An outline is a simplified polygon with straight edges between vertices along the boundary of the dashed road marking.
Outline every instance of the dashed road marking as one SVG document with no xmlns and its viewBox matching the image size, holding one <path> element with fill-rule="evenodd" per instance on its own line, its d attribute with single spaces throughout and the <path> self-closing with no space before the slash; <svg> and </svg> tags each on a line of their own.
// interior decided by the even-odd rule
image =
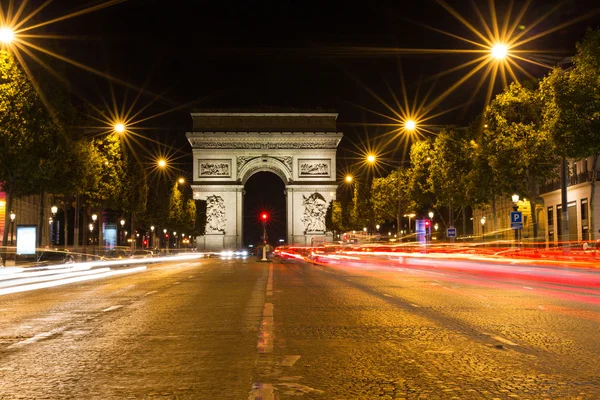
<svg viewBox="0 0 600 400">
<path fill-rule="evenodd" d="M 27 345 L 32 344 L 44 339 L 50 338 L 63 332 L 69 327 L 67 326 L 63 326 L 50 331 L 38 334 L 30 338 L 13 344 L 7 347 L 9 349 L 14 348 L 18 348 Z"/>
<path fill-rule="evenodd" d="M 384 293 L 383 295 L 386 297 L 394 297 L 392 295 Z"/>
<path fill-rule="evenodd" d="M 533 288 L 532 287 L 524 286 L 523 287 L 524 289 L 533 290 Z"/>
<path fill-rule="evenodd" d="M 153 290 L 155 291 L 151 291 L 145 294 L 144 296 L 148 296 L 158 292 L 157 290 Z"/>
<path fill-rule="evenodd" d="M 502 343 L 512 346 L 518 346 L 518 344 L 511 341 L 507 339 L 497 336 L 492 336 L 492 339 L 494 339 Z"/>
<path fill-rule="evenodd" d="M 112 306 L 107 308 L 101 311 L 106 312 L 107 312 L 115 310 L 123 307 L 123 305 L 114 305 L 116 306 Z"/>
</svg>

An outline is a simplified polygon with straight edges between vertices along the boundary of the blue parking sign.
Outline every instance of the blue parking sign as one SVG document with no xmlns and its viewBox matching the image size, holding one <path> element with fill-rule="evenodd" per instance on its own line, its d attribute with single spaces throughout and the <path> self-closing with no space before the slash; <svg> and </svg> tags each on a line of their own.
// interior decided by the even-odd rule
<svg viewBox="0 0 600 400">
<path fill-rule="evenodd" d="M 447 237 L 456 237 L 456 228 L 447 228 Z"/>
<path fill-rule="evenodd" d="M 522 229 L 522 225 L 523 221 L 522 212 L 518 211 L 513 211 L 510 213 L 511 225 L 511 229 Z"/>
</svg>

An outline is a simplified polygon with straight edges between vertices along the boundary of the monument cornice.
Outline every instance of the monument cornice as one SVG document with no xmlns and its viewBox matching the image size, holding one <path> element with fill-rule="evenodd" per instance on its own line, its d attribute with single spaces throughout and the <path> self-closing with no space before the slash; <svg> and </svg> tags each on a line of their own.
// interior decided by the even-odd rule
<svg viewBox="0 0 600 400">
<path fill-rule="evenodd" d="M 342 132 L 227 132 L 188 132 L 186 136 L 192 148 L 197 149 L 301 149 L 336 149 L 343 136 Z"/>
</svg>

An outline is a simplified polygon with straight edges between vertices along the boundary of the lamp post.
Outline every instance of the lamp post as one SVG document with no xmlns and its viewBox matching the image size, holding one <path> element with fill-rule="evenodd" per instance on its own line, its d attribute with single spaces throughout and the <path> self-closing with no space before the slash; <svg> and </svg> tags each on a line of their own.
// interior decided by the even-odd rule
<svg viewBox="0 0 600 400">
<path fill-rule="evenodd" d="M 513 209 L 515 212 L 518 211 L 518 207 L 519 195 L 517 194 L 513 194 L 511 197 L 511 199 L 513 203 Z M 519 236 L 518 227 L 515 226 L 514 231 L 515 247 L 517 243 L 519 238 Z M 512 225 L 512 220 L 511 223 Z"/>
<path fill-rule="evenodd" d="M 480 220 L 481 225 L 482 229 L 482 242 L 485 247 L 485 228 L 486 218 L 484 215 Z"/>
<path fill-rule="evenodd" d="M 436 234 L 436 239 L 437 237 L 437 232 L 439 228 L 439 226 L 437 222 L 434 226 L 434 227 Z"/>
<path fill-rule="evenodd" d="M 16 216 L 16 215 L 13 210 L 10 214 L 11 230 L 11 246 L 15 245 L 14 244 L 14 227 Z"/>
<path fill-rule="evenodd" d="M 89 227 L 90 235 L 90 236 L 92 240 L 92 254 L 95 255 L 95 242 L 93 234 L 94 230 L 94 223 L 90 223 L 88 227 Z"/>
<path fill-rule="evenodd" d="M 168 254 L 169 244 L 168 236 L 167 234 L 167 230 L 166 227 L 163 231 L 165 239 L 165 254 Z"/>
<path fill-rule="evenodd" d="M 430 220 L 428 236 L 429 237 L 429 241 L 431 242 L 432 236 L 431 226 L 433 221 L 434 213 L 433 211 L 429 211 L 428 214 Z"/>
<path fill-rule="evenodd" d="M 154 238 L 154 234 L 155 226 L 153 225 L 150 227 L 151 231 L 151 245 L 153 249 L 154 247 L 154 243 L 155 245 Z"/>
<path fill-rule="evenodd" d="M 122 227 L 121 233 L 122 239 L 121 243 L 122 247 L 124 245 L 125 239 L 126 234 L 123 234 L 124 230 L 125 219 L 121 219 L 120 221 L 121 229 Z"/>
<path fill-rule="evenodd" d="M 178 248 L 177 233 L 175 230 L 173 233 L 174 240 L 174 244 L 173 249 Z"/>
</svg>

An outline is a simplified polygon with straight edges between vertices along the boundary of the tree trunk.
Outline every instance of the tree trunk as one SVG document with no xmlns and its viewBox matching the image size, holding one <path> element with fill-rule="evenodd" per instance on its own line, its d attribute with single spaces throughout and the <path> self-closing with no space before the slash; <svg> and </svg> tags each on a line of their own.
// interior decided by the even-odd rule
<svg viewBox="0 0 600 400">
<path fill-rule="evenodd" d="M 465 210 L 465 206 L 461 206 L 462 219 L 463 231 L 463 236 L 466 236 L 467 225 L 466 218 Z"/>
<path fill-rule="evenodd" d="M 37 242 L 38 247 L 42 247 L 43 234 L 44 220 L 44 194 L 45 194 L 44 190 L 40 191 L 39 211 L 38 232 Z"/>
<path fill-rule="evenodd" d="M 69 202 L 68 200 L 68 196 L 66 196 L 63 204 L 64 222 L 64 247 L 67 248 L 68 246 L 68 226 L 69 228 L 68 219 L 68 206 Z"/>
<path fill-rule="evenodd" d="M 11 244 L 14 244 L 14 233 L 15 227 L 13 226 L 17 221 L 11 222 L 10 218 L 10 214 L 13 210 L 12 211 L 13 195 L 13 184 L 8 184 L 8 190 L 5 194 L 6 198 L 5 219 L 4 229 L 3 233 L 2 242 L 2 266 L 6 265 L 7 254 L 8 236 L 8 230 L 11 229 Z"/>
<path fill-rule="evenodd" d="M 104 209 L 100 207 L 98 214 L 97 224 L 98 234 L 98 241 L 97 245 L 99 250 L 99 254 L 103 254 L 104 250 L 103 226 L 104 217 Z"/>
<path fill-rule="evenodd" d="M 594 215 L 595 193 L 595 185 L 597 177 L 597 168 L 599 153 L 595 152 L 593 156 L 592 171 L 592 178 L 590 184 L 590 198 L 588 202 L 589 208 L 589 239 L 590 241 L 594 240 L 595 234 Z"/>
<path fill-rule="evenodd" d="M 494 186 L 492 186 L 492 206 L 493 222 L 493 226 L 495 238 L 495 241 L 498 241 L 498 230 L 499 232 L 498 226 L 497 215 L 496 198 Z M 489 232 L 489 227 L 488 230 Z"/>
<path fill-rule="evenodd" d="M 534 196 L 531 196 L 529 200 L 531 212 L 531 217 L 533 228 L 533 239 L 534 245 L 537 241 L 538 235 L 538 228 L 536 210 L 536 203 L 534 199 Z"/>
</svg>

